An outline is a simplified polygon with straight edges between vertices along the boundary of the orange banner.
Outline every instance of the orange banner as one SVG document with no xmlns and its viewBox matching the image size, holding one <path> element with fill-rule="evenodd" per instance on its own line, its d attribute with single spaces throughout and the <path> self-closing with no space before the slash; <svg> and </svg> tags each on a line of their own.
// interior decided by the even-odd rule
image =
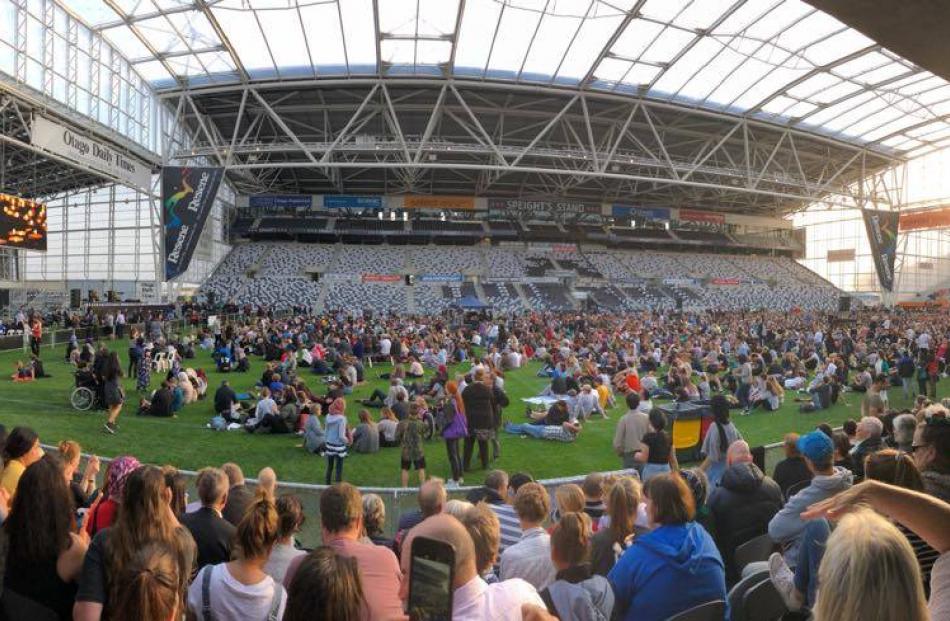
<svg viewBox="0 0 950 621">
<path fill-rule="evenodd" d="M 456 211 L 470 211 L 475 210 L 475 197 L 457 196 L 415 195 L 407 195 L 403 197 L 403 209 L 430 209 Z"/>
<path fill-rule="evenodd" d="M 899 220 L 899 230 L 902 232 L 916 230 L 933 229 L 937 228 L 950 227 L 950 206 L 931 210 L 901 214 Z"/>
</svg>

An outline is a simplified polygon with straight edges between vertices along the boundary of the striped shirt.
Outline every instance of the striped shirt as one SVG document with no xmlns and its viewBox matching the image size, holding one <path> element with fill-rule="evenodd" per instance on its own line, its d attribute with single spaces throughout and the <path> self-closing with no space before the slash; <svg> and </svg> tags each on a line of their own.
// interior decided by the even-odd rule
<svg viewBox="0 0 950 621">
<path fill-rule="evenodd" d="M 930 579 L 933 566 L 940 555 L 937 551 L 930 546 L 914 532 L 900 524 L 895 524 L 898 528 L 907 538 L 913 550 L 921 571 L 923 584 L 925 589 L 925 593 L 929 598 L 930 592 Z"/>
<path fill-rule="evenodd" d="M 500 536 L 499 557 L 509 547 L 519 542 L 522 535 L 522 531 L 519 520 L 514 510 L 513 506 L 506 504 L 489 504 L 489 506 L 496 515 L 500 523 Z"/>
</svg>

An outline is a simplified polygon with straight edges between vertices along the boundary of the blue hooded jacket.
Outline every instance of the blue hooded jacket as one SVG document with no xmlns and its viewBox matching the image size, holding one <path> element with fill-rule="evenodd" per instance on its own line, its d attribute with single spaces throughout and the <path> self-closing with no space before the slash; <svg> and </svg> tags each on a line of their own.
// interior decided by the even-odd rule
<svg viewBox="0 0 950 621">
<path fill-rule="evenodd" d="M 702 526 L 693 521 L 682 525 L 661 526 L 647 534 L 636 538 L 632 546 L 627 549 L 609 573 L 608 578 L 625 621 L 661 621 L 695 606 L 714 600 L 727 600 L 724 565 L 713 539 Z M 727 601 L 726 619 L 730 616 Z"/>
</svg>

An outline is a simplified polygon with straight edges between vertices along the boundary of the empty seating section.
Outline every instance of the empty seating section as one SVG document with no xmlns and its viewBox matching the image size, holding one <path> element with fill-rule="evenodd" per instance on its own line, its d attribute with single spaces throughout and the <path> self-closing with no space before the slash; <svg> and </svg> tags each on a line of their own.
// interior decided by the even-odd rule
<svg viewBox="0 0 950 621">
<path fill-rule="evenodd" d="M 409 255 L 412 267 L 416 273 L 447 274 L 482 273 L 482 254 L 479 249 L 468 247 L 451 247 L 430 245 L 428 246 L 407 248 L 405 252 Z"/>
<path fill-rule="evenodd" d="M 488 283 L 481 286 L 486 296 L 485 302 L 492 305 L 495 309 L 504 312 L 513 312 L 524 308 L 519 295 L 512 285 L 504 283 Z"/>
<path fill-rule="evenodd" d="M 328 271 L 336 273 L 348 273 L 399 274 L 405 271 L 406 248 L 400 247 L 374 245 L 370 246 L 350 245 L 343 245 L 337 254 L 336 259 Z"/>
<path fill-rule="evenodd" d="M 380 232 L 396 232 L 405 230 L 405 223 L 400 220 L 376 220 L 364 218 L 349 219 L 347 218 L 341 218 L 336 221 L 335 229 L 338 231 L 375 233 Z"/>
<path fill-rule="evenodd" d="M 261 262 L 261 267 L 258 277 L 283 277 L 305 276 L 307 271 L 325 272 L 332 261 L 338 246 L 331 245 L 287 243 L 270 245 L 270 250 Z"/>
<path fill-rule="evenodd" d="M 326 283 L 327 291 L 323 307 L 328 310 L 339 310 L 347 312 L 361 312 L 368 310 L 378 313 L 408 313 L 408 307 L 404 284 L 400 282 L 396 283 L 383 283 L 336 281 Z"/>
<path fill-rule="evenodd" d="M 481 222 L 471 221 L 448 221 L 419 219 L 412 221 L 412 231 L 417 232 L 454 233 L 481 234 L 485 232 Z"/>
<path fill-rule="evenodd" d="M 617 237 L 628 238 L 653 239 L 662 240 L 671 240 L 669 232 L 664 229 L 642 228 L 637 228 L 633 229 L 624 227 L 612 227 L 609 232 Z"/>
<path fill-rule="evenodd" d="M 682 230 L 676 230 L 676 236 L 683 240 L 694 241 L 700 241 L 718 244 L 731 244 L 732 242 L 726 235 L 720 232 L 710 231 Z"/>
<path fill-rule="evenodd" d="M 485 283 L 495 278 L 519 283 L 530 309 L 565 310 L 574 308 L 571 287 L 559 282 L 537 282 L 559 269 L 576 273 L 579 280 L 572 286 L 588 293 L 599 309 L 622 311 L 675 308 L 678 301 L 686 310 L 706 308 L 729 310 L 760 307 L 786 311 L 795 308 L 833 310 L 840 292 L 826 281 L 789 258 L 711 253 L 687 253 L 595 248 L 571 252 L 513 246 L 450 246 L 429 244 L 424 246 L 313 244 L 290 242 L 255 242 L 235 246 L 202 287 L 202 293 L 213 295 L 217 301 L 278 307 L 315 306 L 331 309 L 438 313 L 465 297 L 475 297 L 504 313 L 522 310 L 526 303 L 513 283 Z M 450 284 L 416 281 L 410 298 L 402 278 L 403 274 L 461 274 L 464 281 Z M 361 274 L 382 274 L 398 276 L 397 283 L 359 282 Z M 314 283 L 308 272 L 334 275 Z"/>
<path fill-rule="evenodd" d="M 574 307 L 566 288 L 562 285 L 558 283 L 537 283 L 529 282 L 524 287 L 525 293 L 527 294 L 531 308 L 541 310 L 560 311 L 573 309 Z"/>
<path fill-rule="evenodd" d="M 319 218 L 299 216 L 298 217 L 282 216 L 269 216 L 267 217 L 262 217 L 253 229 L 254 231 L 267 232 L 277 231 L 301 233 L 302 232 L 315 232 L 322 231 L 327 228 L 328 218 Z"/>
</svg>

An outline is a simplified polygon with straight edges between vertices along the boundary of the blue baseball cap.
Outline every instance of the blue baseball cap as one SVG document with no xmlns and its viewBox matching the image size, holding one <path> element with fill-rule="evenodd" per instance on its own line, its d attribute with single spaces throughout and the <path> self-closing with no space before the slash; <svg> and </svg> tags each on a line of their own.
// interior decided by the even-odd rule
<svg viewBox="0 0 950 621">
<path fill-rule="evenodd" d="M 806 458 L 815 463 L 828 463 L 834 455 L 834 447 L 831 439 L 823 432 L 819 430 L 815 430 L 799 437 L 796 445 L 799 452 Z"/>
</svg>

